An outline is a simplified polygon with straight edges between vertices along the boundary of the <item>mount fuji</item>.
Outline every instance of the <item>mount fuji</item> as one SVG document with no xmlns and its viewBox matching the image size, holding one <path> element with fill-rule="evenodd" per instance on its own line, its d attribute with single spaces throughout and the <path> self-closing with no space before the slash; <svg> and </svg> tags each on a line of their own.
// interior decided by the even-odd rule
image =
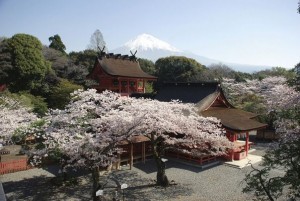
<svg viewBox="0 0 300 201">
<path fill-rule="evenodd" d="M 140 58 L 143 58 L 151 60 L 154 62 L 158 59 L 162 57 L 173 56 L 178 55 L 182 55 L 183 52 L 172 46 L 166 42 L 163 41 L 151 35 L 147 34 L 142 34 L 131 40 L 127 42 L 122 46 L 114 50 L 113 49 L 113 53 L 128 54 L 130 54 L 130 51 L 134 53 L 136 50 L 137 52 L 136 56 Z"/>
<path fill-rule="evenodd" d="M 143 33 L 145 34 L 138 35 L 135 39 L 130 40 L 120 47 L 111 51 L 116 54 L 130 54 L 130 51 L 133 52 L 137 51 L 136 56 L 139 58 L 143 58 L 151 60 L 154 62 L 158 59 L 163 57 L 172 56 L 183 56 L 194 59 L 200 63 L 204 65 L 208 66 L 212 64 L 216 64 L 221 63 L 226 65 L 237 71 L 246 72 L 250 73 L 272 67 L 268 66 L 262 66 L 242 64 L 223 62 L 219 60 L 209 58 L 185 51 L 182 51 L 171 45 L 166 42 L 159 39 L 151 35 Z"/>
</svg>

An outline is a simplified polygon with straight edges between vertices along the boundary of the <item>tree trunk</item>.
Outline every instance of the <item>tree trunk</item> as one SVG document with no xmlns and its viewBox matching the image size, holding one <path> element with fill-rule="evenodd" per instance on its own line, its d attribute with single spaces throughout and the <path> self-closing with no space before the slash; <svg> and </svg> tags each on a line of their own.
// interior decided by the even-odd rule
<svg viewBox="0 0 300 201">
<path fill-rule="evenodd" d="M 99 201 L 100 199 L 97 195 L 96 197 L 96 193 L 99 189 L 98 190 L 99 186 L 99 179 L 100 175 L 99 173 L 99 169 L 100 168 L 96 167 L 92 170 L 93 187 L 92 195 L 93 199 L 93 201 Z"/>
<path fill-rule="evenodd" d="M 169 186 L 169 181 L 166 175 L 165 171 L 166 167 L 165 162 L 162 161 L 161 158 L 164 148 L 163 147 L 163 139 L 160 138 L 154 139 L 154 134 L 151 134 L 151 136 L 152 148 L 154 157 L 157 167 L 157 180 L 156 184 L 160 186 L 166 187 Z"/>
<path fill-rule="evenodd" d="M 165 162 L 162 161 L 161 158 L 155 156 L 155 160 L 157 165 L 157 185 L 159 185 L 165 187 L 169 186 L 169 181 L 165 173 L 165 171 L 166 167 Z"/>
<path fill-rule="evenodd" d="M 65 182 L 67 181 L 67 173 L 65 167 L 65 163 L 61 162 L 60 164 L 61 176 L 62 179 L 64 183 Z"/>
</svg>

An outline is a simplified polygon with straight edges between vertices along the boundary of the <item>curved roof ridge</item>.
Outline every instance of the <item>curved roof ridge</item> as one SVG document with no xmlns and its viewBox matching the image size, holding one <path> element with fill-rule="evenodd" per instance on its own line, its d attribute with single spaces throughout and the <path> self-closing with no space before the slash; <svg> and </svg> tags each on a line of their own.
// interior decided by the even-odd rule
<svg viewBox="0 0 300 201">
<path fill-rule="evenodd" d="M 203 99 L 197 103 L 196 102 L 196 106 L 199 110 L 199 112 L 201 112 L 208 109 L 214 102 L 218 97 L 220 95 L 220 91 L 216 90 L 215 92 L 210 94 Z"/>
<path fill-rule="evenodd" d="M 142 70 L 138 62 L 132 60 L 119 58 L 111 57 L 102 57 L 100 60 L 98 57 L 98 62 L 104 71 L 106 73 L 113 76 L 132 77 L 142 78 L 157 79 L 157 77 L 150 75 Z"/>
</svg>

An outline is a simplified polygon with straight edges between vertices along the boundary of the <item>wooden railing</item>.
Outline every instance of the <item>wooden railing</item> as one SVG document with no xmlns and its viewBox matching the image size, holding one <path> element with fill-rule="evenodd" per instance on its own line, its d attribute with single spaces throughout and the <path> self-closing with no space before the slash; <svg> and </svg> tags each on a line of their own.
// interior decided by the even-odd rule
<svg viewBox="0 0 300 201">
<path fill-rule="evenodd" d="M 192 155 L 183 154 L 175 152 L 169 152 L 168 151 L 167 156 L 173 157 L 178 159 L 182 159 L 188 161 L 194 162 L 199 164 L 202 165 L 202 164 L 214 161 L 218 160 L 216 156 L 207 155 L 200 157 L 201 156 L 196 157 L 190 156 Z"/>
<path fill-rule="evenodd" d="M 0 175 L 15 172 L 29 169 L 29 166 L 27 164 L 27 158 L 23 158 L 25 159 L 12 160 L 10 161 L 0 162 Z"/>
</svg>

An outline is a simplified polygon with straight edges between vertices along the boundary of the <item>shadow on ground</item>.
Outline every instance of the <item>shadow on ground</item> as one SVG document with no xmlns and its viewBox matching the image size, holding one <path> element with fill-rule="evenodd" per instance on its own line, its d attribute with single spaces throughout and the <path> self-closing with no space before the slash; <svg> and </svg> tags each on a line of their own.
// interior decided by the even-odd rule
<svg viewBox="0 0 300 201">
<path fill-rule="evenodd" d="M 32 200 L 36 201 L 45 200 L 67 200 L 71 197 L 75 197 L 81 200 L 91 200 L 85 192 L 90 192 L 90 187 L 85 185 L 79 187 L 69 186 L 60 186 L 54 185 L 53 178 L 42 175 L 40 176 L 36 176 L 32 178 L 25 179 L 17 182 L 7 182 L 3 183 L 3 185 L 8 201 L 19 200 Z"/>
<path fill-rule="evenodd" d="M 194 192 L 189 188 L 182 185 L 177 185 L 173 184 L 166 188 L 162 187 L 156 185 L 154 180 L 147 179 L 143 178 L 137 173 L 133 171 L 116 171 L 111 173 L 110 177 L 112 177 L 116 180 L 121 184 L 128 183 L 128 189 L 124 190 L 124 194 L 125 200 L 143 200 L 147 201 L 154 200 L 161 200 L 174 199 L 181 196 L 187 196 L 192 194 Z M 123 192 L 120 192 L 119 200 L 121 198 Z M 104 191 L 105 193 L 105 188 Z"/>
<path fill-rule="evenodd" d="M 197 165 L 190 163 L 189 165 L 189 162 L 183 163 L 171 159 L 166 162 L 166 170 L 173 168 L 191 171 L 191 172 L 198 173 L 215 167 L 221 164 L 222 164 L 222 162 L 219 164 L 213 165 L 207 168 L 203 169 L 198 165 Z M 157 168 L 156 167 L 155 162 L 153 159 L 149 159 L 151 160 L 148 160 L 144 163 L 141 162 L 141 163 L 134 164 L 134 167 L 146 173 L 147 174 L 149 174 L 157 172 Z"/>
<path fill-rule="evenodd" d="M 30 200 L 37 201 L 44 200 L 42 201 L 55 200 L 91 200 L 91 191 L 92 183 L 90 174 L 87 174 L 71 178 L 75 179 L 75 183 L 70 182 L 64 185 L 59 185 L 57 181 L 59 177 L 51 177 L 43 175 L 31 177 L 17 182 L 11 181 L 4 182 L 3 185 L 8 201 L 21 200 L 21 201 Z M 128 187 L 125 191 L 118 190 L 117 198 L 122 200 L 124 194 L 125 200 L 161 200 L 174 199 L 181 196 L 189 196 L 194 192 L 189 188 L 182 185 L 171 185 L 170 187 L 164 188 L 155 185 L 155 181 L 150 179 L 143 178 L 136 172 L 128 170 L 118 170 L 112 172 L 107 176 L 101 176 L 100 181 L 106 184 L 104 188 L 104 200 L 112 200 L 116 195 L 117 183 L 122 184 L 126 183 Z M 48 170 L 56 172 L 52 167 Z M 25 170 L 23 174 L 27 174 Z"/>
</svg>

